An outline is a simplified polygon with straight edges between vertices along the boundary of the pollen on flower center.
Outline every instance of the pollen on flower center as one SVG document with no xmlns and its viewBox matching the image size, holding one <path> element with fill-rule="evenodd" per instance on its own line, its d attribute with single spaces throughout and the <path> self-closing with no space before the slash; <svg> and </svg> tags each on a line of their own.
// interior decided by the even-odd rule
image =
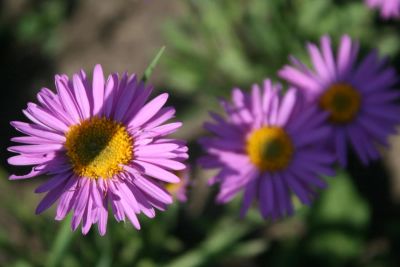
<svg viewBox="0 0 400 267">
<path fill-rule="evenodd" d="M 126 129 L 121 123 L 105 118 L 93 117 L 77 125 L 71 126 L 66 135 L 66 141 L 65 145 L 69 159 L 73 167 L 74 173 L 80 177 L 86 177 L 96 179 L 100 177 L 105 178 L 111 178 L 122 170 L 121 165 L 126 164 L 132 159 L 132 139 Z"/>
<path fill-rule="evenodd" d="M 321 97 L 319 103 L 322 108 L 330 113 L 330 121 L 337 123 L 346 123 L 352 121 L 358 112 L 360 108 L 361 97 L 358 91 L 354 89 L 351 85 L 343 83 L 333 84 Z"/>
<path fill-rule="evenodd" d="M 293 154 L 293 145 L 290 137 L 281 127 L 263 127 L 251 133 L 247 141 L 246 151 L 252 163 L 258 167 L 262 171 L 278 171 L 283 169 L 288 166 Z"/>
</svg>

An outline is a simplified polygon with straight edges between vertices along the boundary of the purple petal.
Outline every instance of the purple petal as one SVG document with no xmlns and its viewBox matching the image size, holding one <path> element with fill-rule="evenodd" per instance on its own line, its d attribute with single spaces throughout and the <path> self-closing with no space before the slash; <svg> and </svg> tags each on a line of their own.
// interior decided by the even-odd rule
<svg viewBox="0 0 400 267">
<path fill-rule="evenodd" d="M 72 178 L 71 177 L 71 176 L 64 173 L 63 173 L 53 177 L 45 183 L 44 183 L 37 188 L 35 189 L 35 193 L 41 193 L 46 192 L 52 190 L 68 179 Z"/>
<path fill-rule="evenodd" d="M 9 177 L 10 180 L 15 180 L 26 179 L 34 177 L 45 173 L 47 171 L 42 169 L 38 170 L 34 167 L 30 172 L 24 175 L 14 175 L 14 174 Z"/>
<path fill-rule="evenodd" d="M 265 219 L 269 217 L 273 211 L 275 203 L 274 202 L 274 195 L 271 176 L 270 178 L 269 174 L 268 176 L 263 176 L 260 181 L 259 194 L 259 200 L 260 210 L 262 215 Z"/>
<path fill-rule="evenodd" d="M 80 122 L 80 117 L 74 97 L 73 97 L 71 92 L 68 88 L 68 85 L 63 80 L 60 76 L 56 75 L 55 80 L 56 78 L 56 86 L 59 98 L 60 98 L 61 103 L 64 108 L 74 121 L 76 123 Z"/>
<path fill-rule="evenodd" d="M 145 123 L 155 115 L 162 107 L 166 102 L 168 98 L 168 94 L 164 93 L 155 98 L 144 106 L 143 107 L 134 117 L 129 123 L 129 127 L 130 127 L 134 128 L 142 125 Z"/>
<path fill-rule="evenodd" d="M 54 154 L 52 154 L 48 153 L 50 154 L 40 155 L 32 155 L 28 156 L 24 155 L 13 156 L 8 159 L 8 163 L 11 165 L 21 166 L 26 165 L 33 165 L 45 163 L 50 161 L 54 159 L 57 156 Z"/>
<path fill-rule="evenodd" d="M 53 129 L 62 133 L 64 133 L 69 130 L 68 129 L 69 127 L 57 118 L 39 107 L 33 105 L 29 105 L 28 110 L 29 113 L 35 118 L 43 124 Z"/>
<path fill-rule="evenodd" d="M 345 36 L 342 36 L 337 56 L 337 71 L 339 75 L 343 77 L 344 76 L 352 69 L 352 67 L 356 60 L 358 52 L 359 46 L 360 45 L 356 42 L 352 43 L 352 42 L 351 38 L 347 35 L 343 35 Z"/>
<path fill-rule="evenodd" d="M 140 175 L 136 176 L 133 182 L 133 183 L 144 192 L 149 195 L 151 195 L 155 198 L 166 204 L 171 204 L 173 200 L 170 194 L 164 189 L 157 184 L 146 178 Z"/>
<path fill-rule="evenodd" d="M 283 126 L 286 124 L 290 117 L 292 113 L 294 107 L 296 103 L 296 97 L 297 93 L 295 89 L 291 89 L 286 92 L 280 107 L 278 114 L 277 125 L 279 126 Z"/>
<path fill-rule="evenodd" d="M 66 184 L 63 190 L 63 193 L 58 204 L 56 212 L 56 216 L 55 219 L 58 220 L 63 220 L 66 215 L 72 208 L 75 202 L 76 197 L 78 192 L 78 190 L 76 190 L 76 186 L 78 182 L 78 178 L 76 177 L 71 177 Z"/>
<path fill-rule="evenodd" d="M 170 152 L 178 148 L 180 146 L 176 144 L 166 143 L 168 144 L 153 144 L 140 147 L 137 147 L 134 152 L 136 153 L 139 152 L 137 155 L 154 155 L 158 153 Z"/>
<path fill-rule="evenodd" d="M 108 216 L 108 203 L 106 199 L 104 199 L 103 204 L 103 205 L 99 207 L 99 211 L 98 230 L 100 235 L 103 236 L 105 235 L 107 226 Z"/>
<path fill-rule="evenodd" d="M 142 158 L 138 157 L 137 159 L 141 161 L 143 161 L 165 168 L 176 171 L 185 169 L 186 168 L 185 164 L 182 163 L 178 161 L 168 159 L 160 158 Z"/>
<path fill-rule="evenodd" d="M 307 46 L 309 53 L 311 57 L 312 62 L 314 66 L 315 71 L 317 71 L 318 75 L 324 80 L 322 81 L 326 81 L 330 78 L 330 74 L 317 46 L 313 44 L 308 44 Z"/>
<path fill-rule="evenodd" d="M 321 47 L 324 60 L 327 69 L 330 74 L 331 77 L 336 78 L 336 71 L 331 44 L 331 40 L 329 36 L 326 35 L 321 38 Z"/>
<path fill-rule="evenodd" d="M 43 154 L 57 151 L 62 149 L 65 147 L 61 144 L 40 144 L 38 145 L 24 145 L 14 146 L 8 147 L 8 151 L 23 154 Z"/>
<path fill-rule="evenodd" d="M 14 121 L 10 124 L 14 127 L 19 131 L 25 134 L 47 139 L 58 143 L 64 143 L 66 140 L 65 136 L 54 132 L 48 131 L 39 126 L 32 124 L 22 122 Z"/>
<path fill-rule="evenodd" d="M 65 185 L 64 183 L 63 183 L 52 190 L 48 193 L 46 195 L 39 204 L 35 212 L 36 214 L 40 214 L 41 213 L 47 209 L 57 200 L 58 200 L 62 193 L 64 192 L 63 189 Z"/>
<path fill-rule="evenodd" d="M 89 194 L 89 179 L 87 178 L 80 178 L 84 180 L 80 183 L 76 200 L 74 207 L 74 212 L 71 224 L 72 230 L 76 230 L 83 216 L 85 209 L 87 205 Z"/>
<path fill-rule="evenodd" d="M 336 154 L 338 158 L 340 165 L 344 167 L 347 165 L 347 153 L 346 136 L 344 130 L 345 129 L 339 129 L 335 130 L 335 144 Z"/>
<path fill-rule="evenodd" d="M 165 124 L 154 128 L 150 130 L 150 131 L 158 136 L 165 136 L 175 132 L 176 130 L 182 126 L 182 123 L 180 122 L 175 122 L 173 123 Z"/>
<path fill-rule="evenodd" d="M 175 113 L 175 109 L 171 107 L 165 107 L 161 109 L 160 110 L 149 122 L 148 121 L 144 127 L 150 129 L 158 126 L 164 123 L 174 117 Z"/>
<path fill-rule="evenodd" d="M 105 87 L 104 100 L 103 112 L 99 111 L 105 114 L 106 117 L 111 117 L 113 109 L 114 101 L 116 97 L 119 80 L 118 82 L 118 76 L 117 74 L 113 74 L 108 77 Z"/>
<path fill-rule="evenodd" d="M 93 221 L 93 214 L 95 214 L 95 213 L 92 208 L 93 202 L 93 200 L 89 196 L 87 203 L 86 209 L 85 209 L 82 221 L 82 234 L 85 235 L 88 233 L 92 225 Z"/>
<path fill-rule="evenodd" d="M 94 69 L 93 72 L 93 81 L 92 85 L 93 91 L 92 89 L 93 95 L 93 108 L 92 115 L 97 115 L 101 116 L 103 107 L 105 86 L 104 76 L 102 68 L 100 64 L 97 64 Z"/>
<path fill-rule="evenodd" d="M 172 183 L 178 183 L 180 180 L 180 178 L 174 174 L 159 167 L 155 165 L 146 162 L 135 160 L 133 161 L 144 169 L 144 173 L 149 176 L 160 180 L 165 182 Z"/>
<path fill-rule="evenodd" d="M 258 179 L 254 179 L 246 185 L 244 194 L 243 199 L 242 206 L 240 212 L 240 217 L 243 218 L 246 214 L 252 203 L 254 198 L 256 197 L 257 191 L 257 186 L 259 182 L 259 180 Z"/>
<path fill-rule="evenodd" d="M 75 95 L 75 98 L 77 102 L 77 106 L 81 113 L 81 118 L 85 119 L 89 118 L 90 114 L 90 106 L 88 97 L 86 93 L 86 90 L 80 78 L 76 73 L 74 76 L 73 74 L 73 87 Z"/>
<path fill-rule="evenodd" d="M 136 95 L 137 91 L 136 88 L 137 84 L 137 80 L 135 75 L 132 79 L 123 90 L 117 104 L 115 113 L 114 118 L 119 121 L 122 121 L 129 108 L 132 103 L 132 101 Z"/>
</svg>

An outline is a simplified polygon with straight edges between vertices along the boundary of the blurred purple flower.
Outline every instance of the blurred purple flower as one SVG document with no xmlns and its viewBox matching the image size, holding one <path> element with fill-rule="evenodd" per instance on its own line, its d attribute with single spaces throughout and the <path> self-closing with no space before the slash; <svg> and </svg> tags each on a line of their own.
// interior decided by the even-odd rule
<svg viewBox="0 0 400 267">
<path fill-rule="evenodd" d="M 397 19 L 400 18 L 400 0 L 365 0 L 365 3 L 371 8 L 381 9 L 380 10 L 381 16 L 386 19 L 395 18 Z"/>
<path fill-rule="evenodd" d="M 214 123 L 206 122 L 204 127 L 214 135 L 202 138 L 199 142 L 209 154 L 198 161 L 204 168 L 220 168 L 219 173 L 210 180 L 210 184 L 220 183 L 220 190 L 217 198 L 217 202 L 224 203 L 229 202 L 239 191 L 244 190 L 244 195 L 241 216 L 245 215 L 253 200 L 258 200 L 262 217 L 276 219 L 293 213 L 293 206 L 291 196 L 292 191 L 305 204 L 310 205 L 318 189 L 326 186 L 325 181 L 319 175 L 335 175 L 331 167 L 335 159 L 334 155 L 327 152 L 321 145 L 330 131 L 329 127 L 320 127 L 328 115 L 323 112 L 318 112 L 314 109 L 308 109 L 303 113 L 299 100 L 299 96 L 295 89 L 289 89 L 283 97 L 280 84 L 273 85 L 270 80 L 265 80 L 263 90 L 257 85 L 253 85 L 251 93 L 245 93 L 238 89 L 234 89 L 232 93 L 232 104 L 222 100 L 221 104 L 227 115 L 227 119 L 211 112 Z"/>
<path fill-rule="evenodd" d="M 11 140 L 25 145 L 10 146 L 7 150 L 20 154 L 9 158 L 8 162 L 13 165 L 33 165 L 31 172 L 21 176 L 11 175 L 11 180 L 31 178 L 45 173 L 54 176 L 36 189 L 36 193 L 48 192 L 37 208 L 36 213 L 41 213 L 59 200 L 56 212 L 56 220 L 61 220 L 72 210 L 72 229 L 75 230 L 82 221 L 82 233 L 86 234 L 90 229 L 92 224 L 98 224 L 98 229 L 101 235 L 105 235 L 108 215 L 108 208 L 110 204 L 116 221 L 124 221 L 126 215 L 135 227 L 140 230 L 137 214 L 143 213 L 150 218 L 155 217 L 155 209 L 164 210 L 167 204 L 172 203 L 172 197 L 165 189 L 159 185 L 158 180 L 170 183 L 179 183 L 180 179 L 172 172 L 185 169 L 185 165 L 180 163 L 187 158 L 187 148 L 182 141 L 164 138 L 182 126 L 180 122 L 163 124 L 173 117 L 175 110 L 171 107 L 163 107 L 167 100 L 169 94 L 162 94 L 147 103 L 148 98 L 152 91 L 152 87 L 147 87 L 133 75 L 123 74 L 121 78 L 115 72 L 104 81 L 102 66 L 98 65 L 94 68 L 92 83 L 82 71 L 70 79 L 65 75 L 56 75 L 55 80 L 57 94 L 44 87 L 37 95 L 40 104 L 29 103 L 24 113 L 31 123 L 15 121 L 10 123 L 19 131 L 26 135 Z"/>
<path fill-rule="evenodd" d="M 346 167 L 348 147 L 350 144 L 362 162 L 366 165 L 372 160 L 379 158 L 379 154 L 376 147 L 377 144 L 387 145 L 387 139 L 390 134 L 395 132 L 395 127 L 400 121 L 400 109 L 395 103 L 399 98 L 399 92 L 392 90 L 399 80 L 394 68 L 387 66 L 386 60 L 380 60 L 376 51 L 371 52 L 358 64 L 356 63 L 358 55 L 359 46 L 358 42 L 353 42 L 349 36 L 345 35 L 341 40 L 335 60 L 332 50 L 330 37 L 324 35 L 321 39 L 321 50 L 314 44 L 307 44 L 313 66 L 313 70 L 308 68 L 292 56 L 292 66 L 287 65 L 278 73 L 281 77 L 302 91 L 309 103 L 315 104 L 322 111 L 327 111 L 330 115 L 324 123 L 331 128 L 330 145 L 335 152 L 341 165 Z"/>
</svg>

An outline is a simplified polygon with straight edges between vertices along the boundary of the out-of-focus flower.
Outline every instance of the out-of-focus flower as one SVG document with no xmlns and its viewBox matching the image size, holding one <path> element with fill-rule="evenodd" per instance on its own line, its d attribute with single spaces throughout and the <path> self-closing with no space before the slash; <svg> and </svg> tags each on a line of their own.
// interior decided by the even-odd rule
<svg viewBox="0 0 400 267">
<path fill-rule="evenodd" d="M 213 135 L 202 138 L 199 142 L 209 154 L 200 159 L 200 163 L 206 168 L 220 168 L 219 173 L 210 180 L 210 184 L 220 183 L 220 190 L 217 198 L 218 202 L 225 203 L 231 200 L 239 191 L 244 190 L 244 194 L 241 215 L 244 216 L 254 199 L 258 200 L 262 217 L 275 219 L 293 213 L 293 207 L 291 196 L 292 191 L 305 204 L 310 204 L 315 196 L 318 188 L 323 188 L 327 185 L 320 175 L 334 175 L 331 166 L 335 159 L 334 155 L 327 152 L 321 145 L 331 130 L 327 127 L 321 126 L 326 118 L 327 114 L 313 109 L 308 109 L 303 112 L 295 89 L 289 89 L 283 97 L 280 85 L 273 85 L 270 80 L 266 80 L 262 91 L 257 84 L 252 87 L 251 93 L 245 93 L 238 89 L 234 89 L 232 93 L 232 104 L 225 101 L 220 102 L 227 115 L 226 119 L 216 114 L 211 113 L 214 123 L 207 122 L 204 126 Z"/>
<path fill-rule="evenodd" d="M 368 164 L 370 160 L 376 159 L 380 156 L 375 145 L 379 144 L 386 145 L 388 136 L 395 131 L 395 127 L 400 121 L 400 109 L 395 103 L 399 98 L 399 93 L 393 90 L 393 86 L 397 83 L 398 78 L 394 69 L 386 65 L 386 60 L 380 60 L 376 51 L 370 52 L 359 64 L 357 61 L 359 46 L 358 42 L 354 42 L 346 35 L 342 37 L 335 59 L 332 51 L 330 38 L 326 36 L 321 38 L 321 50 L 315 44 L 307 44 L 313 66 L 313 70 L 308 68 L 296 59 L 292 58 L 293 66 L 287 65 L 279 72 L 280 76 L 302 91 L 310 104 L 317 106 L 319 110 L 328 112 L 329 116 L 324 123 L 331 128 L 330 145 L 335 152 L 341 165 L 346 167 L 348 146 L 350 145 L 364 164 Z"/>
<path fill-rule="evenodd" d="M 400 18 L 400 0 L 365 0 L 365 2 L 370 8 L 379 9 L 380 9 L 380 13 L 382 17 L 386 19 L 395 18 L 397 19 Z"/>
<path fill-rule="evenodd" d="M 65 75 L 56 75 L 55 80 L 57 92 L 44 88 L 36 95 L 40 104 L 29 103 L 27 109 L 23 111 L 30 123 L 15 121 L 11 123 L 18 131 L 22 132 L 24 136 L 12 138 L 12 141 L 24 144 L 10 147 L 9 151 L 20 154 L 9 158 L 8 162 L 13 165 L 33 165 L 31 172 L 21 176 L 12 175 L 10 179 L 23 179 L 45 174 L 54 176 L 36 189 L 37 193 L 48 192 L 36 209 L 36 213 L 41 213 L 59 200 L 56 212 L 56 220 L 62 220 L 71 210 L 73 213 L 71 226 L 74 231 L 82 221 L 82 233 L 86 234 L 93 224 L 98 224 L 98 229 L 101 235 L 105 235 L 109 204 L 117 221 L 124 221 L 127 216 L 136 229 L 141 228 L 136 214 L 142 213 L 151 218 L 155 216 L 155 209 L 164 210 L 167 204 L 172 203 L 172 196 L 157 182 L 179 183 L 180 179 L 173 172 L 186 168 L 182 161 L 188 157 L 187 148 L 182 141 L 165 138 L 165 136 L 175 131 L 181 126 L 181 122 L 165 123 L 174 116 L 174 109 L 170 107 L 163 107 L 167 100 L 169 94 L 162 94 L 147 103 L 152 88 L 137 80 L 136 75 L 123 74 L 121 78 L 114 72 L 105 81 L 101 65 L 96 65 L 91 82 L 83 71 L 75 74 L 71 80 Z"/>
<path fill-rule="evenodd" d="M 177 171 L 175 173 L 180 179 L 180 183 L 166 183 L 166 187 L 167 191 L 179 201 L 182 202 L 186 202 L 188 198 L 187 197 L 187 190 L 190 185 L 191 185 L 190 178 L 190 169 L 188 166 L 187 168 L 183 170 Z"/>
</svg>

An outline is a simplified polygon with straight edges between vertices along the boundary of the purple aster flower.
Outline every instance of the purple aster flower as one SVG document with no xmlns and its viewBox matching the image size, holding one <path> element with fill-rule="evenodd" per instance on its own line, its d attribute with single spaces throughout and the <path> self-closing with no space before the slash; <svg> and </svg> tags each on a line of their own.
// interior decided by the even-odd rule
<svg viewBox="0 0 400 267">
<path fill-rule="evenodd" d="M 36 193 L 48 192 L 36 209 L 36 214 L 41 213 L 58 200 L 55 220 L 62 220 L 71 210 L 73 214 L 71 226 L 74 231 L 82 221 L 82 233 L 86 234 L 93 224 L 97 223 L 100 234 L 105 235 L 109 204 L 117 221 L 124 221 L 126 216 L 136 228 L 141 229 L 137 215 L 142 213 L 151 218 L 155 216 L 155 209 L 164 210 L 172 201 L 171 195 L 159 184 L 159 180 L 170 183 L 179 183 L 180 179 L 173 173 L 186 167 L 181 162 L 187 158 L 187 148 L 182 141 L 167 138 L 166 135 L 174 132 L 181 126 L 181 122 L 165 123 L 175 115 L 173 107 L 164 107 L 169 94 L 162 94 L 147 102 L 152 89 L 137 79 L 136 75 L 123 74 L 120 78 L 117 73 L 111 74 L 105 81 L 101 66 L 97 65 L 94 69 L 92 82 L 88 79 L 83 71 L 76 74 L 70 79 L 65 75 L 55 75 L 56 93 L 44 87 L 37 95 L 39 104 L 29 103 L 27 108 L 23 112 L 31 122 L 27 123 L 16 121 L 10 123 L 25 136 L 13 137 L 12 141 L 24 144 L 10 147 L 7 150 L 20 154 L 9 158 L 8 162 L 13 165 L 33 165 L 31 172 L 21 176 L 11 175 L 12 180 L 30 178 L 44 174 L 52 175 L 50 179 L 35 190 Z"/>
<path fill-rule="evenodd" d="M 388 135 L 395 132 L 395 126 L 400 120 L 399 114 L 400 110 L 395 103 L 399 98 L 399 93 L 392 89 L 398 80 L 395 70 L 387 65 L 385 60 L 380 60 L 376 51 L 371 52 L 361 62 L 357 63 L 359 44 L 351 40 L 346 34 L 341 40 L 335 60 L 332 50 L 330 37 L 326 36 L 321 38 L 321 50 L 315 44 L 307 44 L 313 66 L 313 70 L 308 68 L 296 59 L 292 58 L 293 66 L 286 65 L 278 74 L 304 93 L 309 103 L 315 105 L 322 111 L 326 111 L 330 114 L 325 123 L 332 129 L 330 145 L 335 152 L 341 165 L 346 167 L 348 146 L 351 146 L 361 160 L 366 165 L 370 161 L 379 157 L 376 144 L 387 145 Z"/>
<path fill-rule="evenodd" d="M 335 174 L 331 167 L 335 159 L 334 155 L 330 153 L 321 145 L 330 131 L 329 127 L 320 127 L 328 114 L 311 109 L 302 111 L 298 95 L 296 89 L 290 89 L 282 96 L 281 86 L 272 84 L 270 80 L 265 80 L 263 89 L 256 85 L 252 87 L 251 93 L 245 93 L 238 89 L 234 89 L 232 93 L 232 104 L 221 100 L 221 104 L 227 115 L 226 119 L 216 114 L 210 113 L 215 122 L 207 122 L 204 126 L 213 136 L 201 138 L 199 142 L 209 154 L 200 159 L 200 164 L 207 168 L 220 168 L 218 174 L 210 180 L 210 184 L 220 183 L 220 190 L 216 200 L 221 203 L 229 202 L 239 191 L 244 190 L 244 194 L 241 215 L 244 216 L 254 199 L 258 201 L 261 213 L 264 218 L 276 219 L 293 213 L 293 207 L 291 197 L 292 192 L 305 204 L 310 205 L 319 188 L 323 188 L 327 185 L 320 176 Z"/>
<path fill-rule="evenodd" d="M 380 9 L 381 15 L 382 17 L 386 19 L 395 18 L 399 18 L 400 16 L 400 0 L 365 0 L 365 3 L 371 8 L 373 8 Z"/>
</svg>

